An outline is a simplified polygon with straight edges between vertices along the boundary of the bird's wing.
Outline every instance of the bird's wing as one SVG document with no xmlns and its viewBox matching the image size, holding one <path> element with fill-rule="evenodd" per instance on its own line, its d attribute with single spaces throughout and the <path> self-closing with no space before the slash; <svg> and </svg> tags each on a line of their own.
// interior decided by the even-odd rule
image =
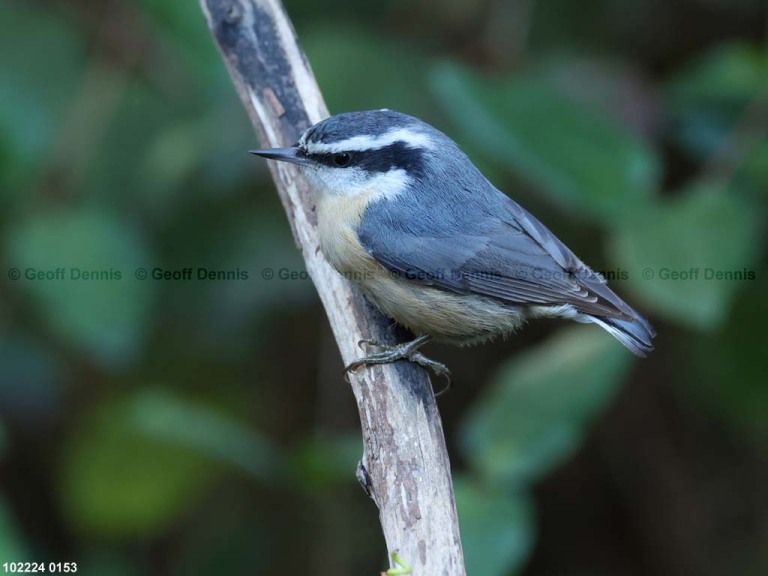
<svg viewBox="0 0 768 576">
<path fill-rule="evenodd" d="M 492 214 L 487 203 L 454 203 L 431 207 L 440 214 L 440 218 L 431 217 L 399 200 L 383 202 L 364 213 L 358 232 L 361 243 L 371 256 L 391 272 L 409 280 L 458 293 L 482 295 L 515 305 L 555 306 L 565 304 L 573 305 L 580 313 L 628 319 L 636 318 L 636 313 L 605 285 L 605 281 L 586 266 L 540 222 L 516 203 L 494 189 L 498 196 L 493 197 Z"/>
</svg>

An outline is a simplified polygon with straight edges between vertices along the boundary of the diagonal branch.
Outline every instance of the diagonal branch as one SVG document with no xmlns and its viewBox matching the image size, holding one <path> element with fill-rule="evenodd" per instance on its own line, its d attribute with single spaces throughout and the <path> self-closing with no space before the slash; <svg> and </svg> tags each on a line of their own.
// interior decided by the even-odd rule
<svg viewBox="0 0 768 576">
<path fill-rule="evenodd" d="M 418 576 L 461 576 L 465 574 L 449 465 L 440 418 L 427 374 L 420 368 L 406 361 L 393 364 L 362 369 L 350 378 L 362 424 L 364 454 L 357 475 L 379 508 L 381 523 L 389 552 L 396 551 Z M 236 88 L 264 147 L 279 147 L 293 144 L 305 129 L 328 115 L 312 72 L 297 42 L 295 33 L 279 0 L 200 0 L 206 19 Z M 325 262 L 319 250 L 313 199 L 305 181 L 291 164 L 269 163 L 297 243 L 324 306 L 345 364 L 361 355 L 356 343 L 365 337 L 392 344 L 396 339 L 390 323 Z"/>
</svg>

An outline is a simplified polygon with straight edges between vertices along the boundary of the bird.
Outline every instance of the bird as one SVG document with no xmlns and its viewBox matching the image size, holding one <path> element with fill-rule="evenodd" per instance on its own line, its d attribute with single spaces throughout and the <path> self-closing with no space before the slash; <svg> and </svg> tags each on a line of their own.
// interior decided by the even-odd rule
<svg viewBox="0 0 768 576">
<path fill-rule="evenodd" d="M 609 288 L 604 278 L 592 270 L 534 216 L 492 184 L 449 136 L 422 120 L 397 111 L 386 109 L 339 113 L 310 126 L 292 147 L 250 150 L 259 157 L 298 165 L 315 196 L 320 250 L 334 269 L 359 287 L 366 297 L 384 314 L 410 330 L 416 339 L 392 346 L 364 339 L 359 346 L 373 346 L 375 351 L 345 366 L 345 376 L 365 365 L 408 359 L 451 379 L 448 367 L 423 355 L 419 349 L 430 340 L 460 345 L 478 344 L 517 332 L 531 318 L 558 318 L 599 325 L 637 356 L 644 357 L 654 349 L 652 341 L 656 334 L 650 323 Z"/>
</svg>

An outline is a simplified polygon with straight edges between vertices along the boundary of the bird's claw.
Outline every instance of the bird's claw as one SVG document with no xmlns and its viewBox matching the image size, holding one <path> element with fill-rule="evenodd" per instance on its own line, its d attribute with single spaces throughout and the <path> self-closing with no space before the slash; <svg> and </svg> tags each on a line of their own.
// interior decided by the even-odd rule
<svg viewBox="0 0 768 576">
<path fill-rule="evenodd" d="M 427 336 L 421 336 L 412 341 L 396 345 L 386 345 L 370 339 L 363 339 L 358 342 L 358 347 L 365 351 L 365 346 L 379 347 L 380 350 L 352 362 L 344 368 L 344 378 L 349 384 L 349 374 L 364 365 L 377 365 L 389 363 L 401 360 L 409 360 L 418 364 L 423 367 L 433 371 L 438 376 L 446 378 L 447 382 L 446 386 L 435 395 L 440 396 L 450 389 L 451 383 L 450 370 L 443 364 L 427 357 L 417 350 L 431 339 Z"/>
<path fill-rule="evenodd" d="M 365 347 L 368 346 L 382 346 L 382 344 L 375 340 L 371 339 L 360 339 L 357 344 L 360 349 L 365 351 Z"/>
</svg>

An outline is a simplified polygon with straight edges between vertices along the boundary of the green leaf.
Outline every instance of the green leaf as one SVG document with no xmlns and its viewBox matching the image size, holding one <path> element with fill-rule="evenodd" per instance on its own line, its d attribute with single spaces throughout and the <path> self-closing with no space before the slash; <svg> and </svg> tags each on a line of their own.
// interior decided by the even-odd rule
<svg viewBox="0 0 768 576">
<path fill-rule="evenodd" d="M 700 56 L 673 76 L 666 86 L 666 92 L 671 104 L 676 107 L 684 107 L 699 103 L 705 103 L 726 105 L 731 104 L 740 105 L 760 92 L 768 86 L 768 55 L 762 47 L 745 43 L 732 43 L 718 46 L 713 50 Z"/>
<path fill-rule="evenodd" d="M 495 378 L 492 388 L 472 409 L 462 429 L 461 444 L 465 455 L 472 465 L 490 485 L 509 484 L 520 486 L 540 478 L 579 447 L 592 421 L 609 402 L 630 365 L 631 355 L 609 335 L 596 327 L 580 326 L 566 329 L 540 346 L 508 362 Z"/>
<path fill-rule="evenodd" d="M 761 46 L 745 43 L 721 45 L 697 58 L 670 79 L 664 90 L 665 102 L 668 112 L 669 134 L 692 159 L 698 162 L 704 162 L 723 153 L 724 147 L 736 152 L 732 181 L 745 190 L 765 194 L 768 190 L 768 140 L 761 132 L 758 108 L 768 89 L 768 53 Z M 733 143 L 733 138 L 744 140 L 741 144 Z"/>
<path fill-rule="evenodd" d="M 537 186 L 565 208 L 608 221 L 622 220 L 627 213 L 645 204 L 656 188 L 658 177 L 658 160 L 649 146 L 588 108 L 567 99 L 546 82 L 534 78 L 494 79 L 475 74 L 454 65 L 444 64 L 434 70 L 432 84 L 436 95 L 459 128 L 479 150 L 493 160 L 514 170 Z"/>
<path fill-rule="evenodd" d="M 40 315 L 58 336 L 87 353 L 95 360 L 111 368 L 128 365 L 135 360 L 140 351 L 147 326 L 152 283 L 135 279 L 136 269 L 147 265 L 147 253 L 136 231 L 125 223 L 103 212 L 95 211 L 52 211 L 30 217 L 13 229 L 7 239 L 7 263 L 20 271 L 21 276 L 14 285 L 27 292 L 39 309 Z M 98 280 L 83 275 L 95 273 Z"/>
<path fill-rule="evenodd" d="M 627 284 L 646 306 L 671 319 L 702 329 L 714 329 L 725 320 L 730 302 L 741 284 L 739 277 L 748 276 L 760 248 L 756 212 L 730 190 L 711 186 L 698 186 L 684 191 L 680 196 L 634 214 L 632 218 L 615 232 L 614 260 L 631 271 Z"/>
<path fill-rule="evenodd" d="M 455 494 L 466 566 L 468 574 L 481 574 L 485 576 L 506 576 L 519 572 L 530 553 L 534 537 L 533 514 L 530 499 L 526 494 L 506 493 L 485 489 L 459 478 L 455 483 Z"/>
<path fill-rule="evenodd" d="M 128 398 L 108 402 L 84 418 L 65 447 L 62 466 L 60 494 L 64 510 L 70 523 L 82 531 L 100 535 L 130 538 L 160 533 L 197 502 L 212 480 L 218 468 L 212 460 L 191 449 L 152 440 L 136 426 L 135 399 Z M 195 426 L 196 422 L 187 422 L 188 426 Z"/>
<path fill-rule="evenodd" d="M 279 454 L 269 440 L 203 404 L 190 401 L 170 391 L 152 389 L 139 392 L 128 406 L 131 427 L 154 441 L 195 451 L 202 455 L 236 467 L 257 478 L 272 480 L 280 473 L 281 463 Z"/>
<path fill-rule="evenodd" d="M 702 161 L 716 152 L 735 128 L 750 102 L 762 95 L 768 87 L 768 56 L 763 48 L 745 43 L 733 43 L 719 46 L 699 57 L 683 68 L 669 80 L 664 90 L 665 103 L 667 111 L 670 136 L 695 160 Z"/>
</svg>

